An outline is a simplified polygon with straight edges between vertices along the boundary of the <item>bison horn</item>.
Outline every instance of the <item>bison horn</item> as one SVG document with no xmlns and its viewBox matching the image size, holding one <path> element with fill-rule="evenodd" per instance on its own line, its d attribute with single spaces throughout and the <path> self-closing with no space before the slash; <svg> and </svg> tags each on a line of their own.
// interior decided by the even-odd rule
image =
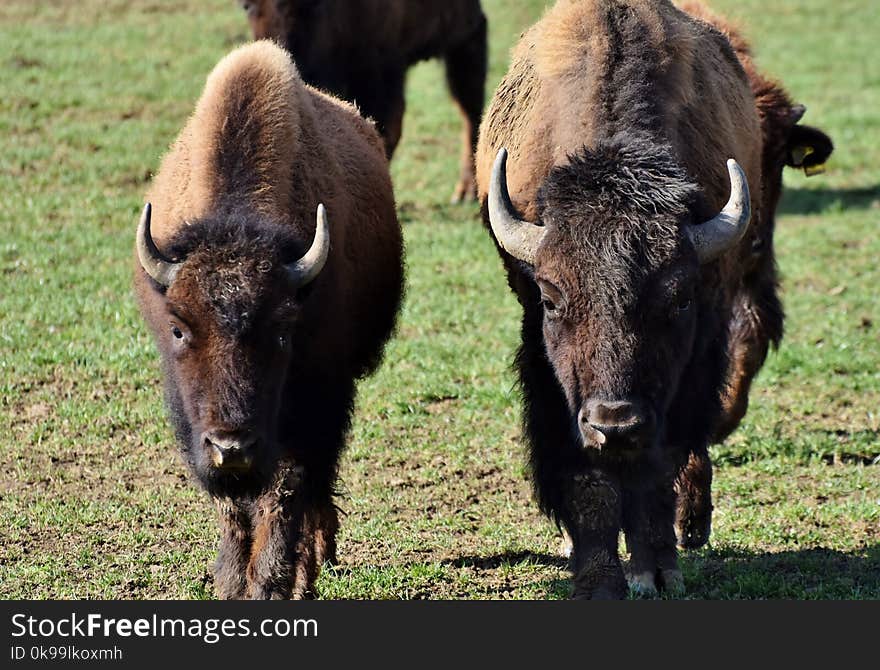
<svg viewBox="0 0 880 670">
<path fill-rule="evenodd" d="M 316 278 L 323 268 L 328 258 L 330 247 L 330 234 L 326 211 L 324 204 L 319 204 L 317 211 L 317 223 L 313 242 L 309 250 L 298 260 L 286 265 L 287 270 L 294 285 L 299 288 L 308 284 Z"/>
<path fill-rule="evenodd" d="M 507 150 L 502 148 L 498 153 L 493 167 L 488 197 L 488 207 L 490 224 L 493 232 L 501 247 L 512 256 L 530 265 L 534 265 L 537 251 L 546 233 L 546 228 L 520 219 L 514 212 L 507 187 L 506 170 Z"/>
<path fill-rule="evenodd" d="M 167 288 L 174 280 L 182 264 L 168 260 L 158 249 L 151 235 L 151 204 L 147 203 L 144 208 L 139 222 L 136 241 L 138 258 L 143 269 L 152 279 L 162 286 Z"/>
<path fill-rule="evenodd" d="M 751 209 L 749 188 L 746 176 L 739 164 L 733 159 L 729 159 L 727 163 L 731 184 L 731 193 L 728 202 L 719 214 L 712 219 L 700 225 L 692 225 L 687 228 L 688 235 L 696 251 L 701 264 L 711 262 L 736 245 L 742 238 L 750 223 Z"/>
</svg>

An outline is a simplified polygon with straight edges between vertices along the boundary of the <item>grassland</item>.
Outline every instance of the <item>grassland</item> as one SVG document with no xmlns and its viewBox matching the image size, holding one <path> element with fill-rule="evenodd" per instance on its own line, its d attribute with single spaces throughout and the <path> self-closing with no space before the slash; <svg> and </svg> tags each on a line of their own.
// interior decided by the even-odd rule
<svg viewBox="0 0 880 670">
<path fill-rule="evenodd" d="M 152 170 L 190 111 L 207 73 L 226 51 L 247 39 L 246 22 L 232 0 L 48 1 L 5 0 L 0 6 L 0 527 L 0 598 L 209 598 L 216 531 L 211 505 L 185 476 L 162 408 L 157 357 L 131 299 L 130 274 L 135 217 Z M 874 0 L 716 0 L 714 6 L 741 21 L 756 47 L 758 61 L 810 109 L 804 121 L 823 127 L 837 143 L 826 176 L 810 178 L 788 171 L 778 230 L 778 252 L 788 318 L 786 338 L 758 378 L 747 420 L 728 442 L 712 449 L 716 464 L 716 515 L 711 546 L 682 558 L 690 598 L 880 598 L 880 234 L 880 61 L 874 56 L 880 23 Z M 361 385 L 357 416 L 342 468 L 345 510 L 338 565 L 324 571 L 320 584 L 324 598 L 562 598 L 569 592 L 555 530 L 539 515 L 531 498 L 519 432 L 519 402 L 510 365 L 517 337 L 518 306 L 507 290 L 495 252 L 479 223 L 476 205 L 446 205 L 456 174 L 458 121 L 437 62 L 410 71 L 404 138 L 391 167 L 408 250 L 408 299 L 382 371 Z M 491 92 L 507 67 L 508 48 L 545 6 L 541 0 L 483 0 L 491 25 Z"/>
</svg>

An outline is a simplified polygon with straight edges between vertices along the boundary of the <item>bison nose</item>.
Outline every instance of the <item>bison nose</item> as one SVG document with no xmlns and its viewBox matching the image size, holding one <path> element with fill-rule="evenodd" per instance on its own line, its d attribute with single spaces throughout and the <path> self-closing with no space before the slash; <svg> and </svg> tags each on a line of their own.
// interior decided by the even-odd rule
<svg viewBox="0 0 880 670">
<path fill-rule="evenodd" d="M 589 399 L 579 412 L 579 425 L 581 434 L 586 444 L 596 444 L 600 447 L 610 440 L 638 441 L 643 439 L 649 434 L 653 427 L 652 413 L 639 402 Z"/>
<path fill-rule="evenodd" d="M 249 431 L 228 432 L 224 431 L 209 432 L 203 433 L 203 444 L 209 452 L 211 460 L 214 466 L 221 469 L 246 470 L 253 464 L 253 448 L 258 439 L 256 433 Z"/>
</svg>

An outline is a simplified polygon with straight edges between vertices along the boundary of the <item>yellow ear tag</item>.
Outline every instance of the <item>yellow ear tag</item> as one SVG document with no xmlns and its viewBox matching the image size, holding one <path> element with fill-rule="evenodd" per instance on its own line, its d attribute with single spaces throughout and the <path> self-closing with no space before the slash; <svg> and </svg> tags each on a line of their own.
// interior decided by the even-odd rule
<svg viewBox="0 0 880 670">
<path fill-rule="evenodd" d="M 815 151 L 813 147 L 808 145 L 801 145 L 793 148 L 791 152 L 792 161 L 795 166 L 802 166 L 805 159 Z"/>
<path fill-rule="evenodd" d="M 806 145 L 802 145 L 793 148 L 791 152 L 793 163 L 797 166 L 803 166 L 804 173 L 809 177 L 824 173 L 826 170 L 825 163 L 807 166 L 803 165 L 806 158 L 815 152 L 814 146 Z"/>
</svg>

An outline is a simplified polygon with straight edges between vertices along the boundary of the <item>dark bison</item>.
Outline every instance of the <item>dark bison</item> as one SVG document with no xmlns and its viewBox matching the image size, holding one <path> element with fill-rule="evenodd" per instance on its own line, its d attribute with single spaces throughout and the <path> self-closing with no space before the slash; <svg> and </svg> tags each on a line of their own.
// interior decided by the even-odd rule
<svg viewBox="0 0 880 670">
<path fill-rule="evenodd" d="M 453 194 L 453 202 L 476 196 L 473 160 L 484 99 L 487 64 L 487 21 L 477 0 L 239 0 L 247 13 L 254 38 L 273 38 L 291 52 L 304 80 L 308 83 L 355 103 L 364 115 L 373 119 L 384 139 L 387 153 L 390 159 L 401 136 L 405 102 L 404 91 L 407 68 L 419 61 L 434 58 L 444 59 L 449 89 L 460 110 L 464 125 L 462 141 L 460 177 Z"/>
<path fill-rule="evenodd" d="M 483 122 L 476 161 L 482 209 L 523 310 L 522 343 L 516 359 L 524 398 L 524 422 L 539 505 L 572 537 L 575 597 L 622 597 L 627 585 L 616 547 L 622 529 L 631 558 L 630 583 L 639 590 L 679 590 L 683 585 L 677 562 L 676 517 L 684 545 L 688 533 L 708 534 L 711 470 L 706 445 L 734 428 L 745 410 L 745 394 L 771 343 L 778 341 L 782 326 L 772 247 L 773 216 L 783 166 L 798 135 L 796 108 L 783 119 L 763 124 L 751 83 L 728 39 L 715 28 L 661 0 L 561 0 L 522 39 Z"/>
<path fill-rule="evenodd" d="M 221 598 L 283 598 L 310 596 L 322 561 L 333 558 L 338 520 L 333 498 L 339 460 L 352 414 L 356 379 L 375 370 L 395 322 L 402 291 L 402 244 L 387 163 L 380 137 L 353 107 L 304 85 L 287 52 L 267 40 L 231 52 L 211 73 L 194 113 L 165 157 L 151 187 L 137 231 L 135 283 L 141 309 L 161 352 L 167 402 L 185 463 L 218 505 L 222 533 L 215 571 L 215 590 Z"/>
</svg>

